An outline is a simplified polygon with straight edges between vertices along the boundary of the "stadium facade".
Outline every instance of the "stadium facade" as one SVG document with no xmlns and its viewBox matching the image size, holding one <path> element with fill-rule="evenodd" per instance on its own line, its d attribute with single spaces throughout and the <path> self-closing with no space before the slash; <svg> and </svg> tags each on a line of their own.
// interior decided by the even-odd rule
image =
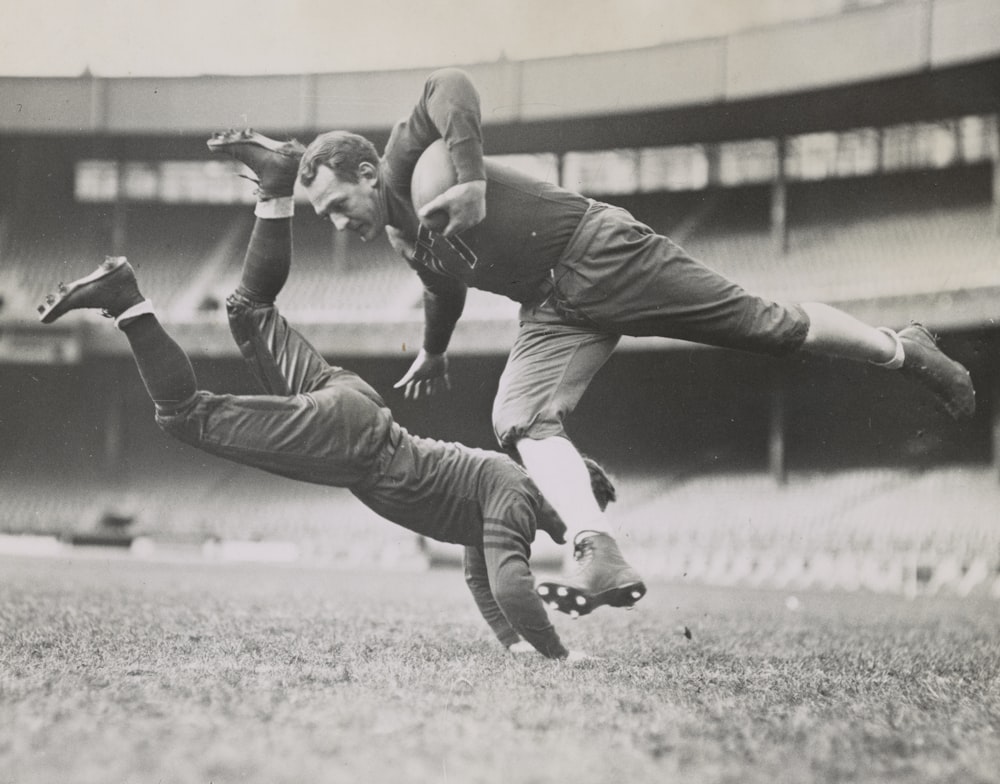
<svg viewBox="0 0 1000 784">
<path fill-rule="evenodd" d="M 578 442 L 626 477 L 646 515 L 702 516 L 676 494 L 721 471 L 757 477 L 769 488 L 786 486 L 782 500 L 745 487 L 734 498 L 758 498 L 757 514 L 791 522 L 802 506 L 788 506 L 788 477 L 867 469 L 866 476 L 839 495 L 843 530 L 864 531 L 883 500 L 929 484 L 897 473 L 969 469 L 979 478 L 934 484 L 921 496 L 945 508 L 966 496 L 964 551 L 997 546 L 1000 425 L 1000 12 L 990 0 L 891 2 L 808 21 L 626 52 L 465 65 L 482 91 L 487 152 L 624 207 L 748 287 L 778 298 L 831 301 L 867 321 L 897 327 L 918 316 L 939 333 L 947 350 L 971 369 L 981 410 L 969 425 L 954 425 L 895 377 L 874 370 L 818 361 L 775 362 L 661 340 L 628 341 L 600 375 L 569 425 Z M 419 91 L 427 70 L 266 77 L 0 79 L 0 160 L 8 183 L 0 195 L 0 400 L 6 453 L 1 480 L 12 505 L 0 530 L 57 530 L 90 525 L 109 495 L 91 491 L 96 479 L 123 505 L 143 508 L 142 496 L 171 495 L 147 484 L 154 465 L 176 465 L 176 481 L 191 480 L 185 462 L 206 463 L 156 432 L 124 343 L 100 320 L 81 314 L 44 330 L 33 322 L 33 306 L 56 281 L 75 278 L 108 253 L 128 255 L 172 330 L 195 355 L 201 381 L 210 388 L 248 389 L 219 306 L 235 277 L 252 218 L 249 188 L 234 187 L 233 164 L 211 158 L 203 142 L 216 129 L 249 125 L 273 135 L 306 139 L 333 126 L 363 132 L 380 146 Z M 363 247 L 301 210 L 296 219 L 296 265 L 283 308 L 332 359 L 355 368 L 386 392 L 412 359 L 421 335 L 420 289 L 415 276 L 384 247 Z M 453 343 L 454 400 L 434 406 L 391 399 L 401 421 L 416 432 L 492 447 L 488 406 L 515 327 L 516 307 L 502 299 L 473 295 Z M 194 483 L 201 489 L 196 523 L 173 521 L 166 501 L 154 503 L 143 524 L 178 526 L 192 535 L 217 534 L 226 511 L 209 500 L 247 482 L 214 462 Z M 80 489 L 73 505 L 92 510 L 78 519 L 41 489 L 67 477 Z M 837 528 L 837 501 L 821 501 L 819 529 Z M 673 506 L 645 502 L 670 488 Z M 930 524 L 920 521 L 902 539 L 918 539 Z M 738 500 L 715 516 L 740 516 Z M 703 519 L 696 530 L 717 530 Z"/>
</svg>

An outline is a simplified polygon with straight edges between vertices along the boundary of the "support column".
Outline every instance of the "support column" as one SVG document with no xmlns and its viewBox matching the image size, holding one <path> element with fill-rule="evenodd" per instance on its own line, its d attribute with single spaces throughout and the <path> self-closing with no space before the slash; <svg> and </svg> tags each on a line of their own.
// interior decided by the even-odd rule
<svg viewBox="0 0 1000 784">
<path fill-rule="evenodd" d="M 117 485 L 123 479 L 126 423 L 125 399 L 122 389 L 122 378 L 123 370 L 118 360 L 104 360 L 111 364 L 111 372 L 100 381 L 105 402 L 102 454 L 102 471 L 104 479 Z"/>
<path fill-rule="evenodd" d="M 1000 236 L 1000 115 L 994 116 L 994 131 L 992 135 L 992 208 L 994 232 Z"/>
<path fill-rule="evenodd" d="M 994 368 L 990 376 L 990 401 L 992 455 L 992 465 L 999 484 L 1000 482 L 1000 369 Z"/>
<path fill-rule="evenodd" d="M 787 217 L 787 186 L 785 174 L 786 142 L 785 137 L 781 137 L 776 140 L 776 152 L 777 168 L 775 180 L 772 187 L 770 216 L 771 220 L 771 231 L 773 251 L 778 257 L 787 254 L 788 244 Z"/>
<path fill-rule="evenodd" d="M 126 255 L 127 247 L 127 209 L 128 197 L 126 193 L 126 176 L 125 172 L 126 164 L 125 160 L 116 160 L 116 190 L 115 199 L 112 209 L 111 225 L 110 230 L 111 235 L 110 240 L 111 254 L 117 256 Z"/>
<path fill-rule="evenodd" d="M 786 406 L 784 376 L 780 371 L 775 371 L 772 378 L 770 400 L 769 435 L 768 449 L 769 463 L 769 471 L 776 484 L 784 486 L 787 482 L 786 445 Z"/>
</svg>

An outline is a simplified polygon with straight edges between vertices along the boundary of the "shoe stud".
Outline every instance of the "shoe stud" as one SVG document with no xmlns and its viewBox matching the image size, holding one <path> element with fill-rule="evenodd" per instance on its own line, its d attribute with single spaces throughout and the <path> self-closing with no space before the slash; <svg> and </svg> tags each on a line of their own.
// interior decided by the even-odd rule
<svg viewBox="0 0 1000 784">
<path fill-rule="evenodd" d="M 546 605 L 549 609 L 554 610 L 558 610 L 558 605 L 555 601 L 551 601 L 546 603 Z"/>
<path fill-rule="evenodd" d="M 537 592 L 540 596 L 547 596 L 549 593 L 549 586 L 543 585 L 538 587 Z"/>
<path fill-rule="evenodd" d="M 560 586 L 556 591 L 558 596 L 562 597 L 566 597 L 568 594 L 568 590 L 565 586 Z"/>
<path fill-rule="evenodd" d="M 47 294 L 45 300 L 46 304 L 50 306 L 56 302 L 56 297 L 52 294 Z"/>
<path fill-rule="evenodd" d="M 586 597 L 582 595 L 578 595 L 574 598 L 577 605 L 582 606 L 586 605 L 587 601 Z"/>
<path fill-rule="evenodd" d="M 635 600 L 639 600 L 642 596 L 641 592 L 637 590 L 633 590 L 631 593 L 631 597 Z"/>
<path fill-rule="evenodd" d="M 570 610 L 569 615 L 572 620 L 576 620 L 580 618 L 580 613 L 576 610 Z"/>
</svg>

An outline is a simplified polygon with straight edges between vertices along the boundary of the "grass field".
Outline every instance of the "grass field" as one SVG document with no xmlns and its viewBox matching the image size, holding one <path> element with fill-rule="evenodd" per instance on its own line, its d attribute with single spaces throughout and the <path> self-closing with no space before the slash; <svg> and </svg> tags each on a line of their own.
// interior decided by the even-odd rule
<svg viewBox="0 0 1000 784">
<path fill-rule="evenodd" d="M 996 603 L 986 598 L 901 598 L 860 594 L 799 594 L 796 610 L 785 593 L 657 584 L 634 612 L 603 609 L 579 621 L 555 619 L 567 645 L 602 657 L 576 665 L 510 657 L 493 641 L 456 571 L 401 574 L 356 574 L 277 566 L 166 564 L 92 558 L 67 560 L 0 559 L 0 784 L 195 782 L 456 782 L 686 782 L 994 782 L 1000 780 L 1000 630 Z"/>
</svg>

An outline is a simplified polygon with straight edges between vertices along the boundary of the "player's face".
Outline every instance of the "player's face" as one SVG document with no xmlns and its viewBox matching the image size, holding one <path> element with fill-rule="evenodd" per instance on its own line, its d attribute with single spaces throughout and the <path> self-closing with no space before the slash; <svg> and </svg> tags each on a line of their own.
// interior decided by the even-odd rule
<svg viewBox="0 0 1000 784">
<path fill-rule="evenodd" d="M 366 242 L 378 236 L 384 229 L 385 220 L 377 188 L 377 172 L 374 166 L 364 162 L 359 172 L 359 181 L 355 183 L 342 180 L 326 165 L 319 166 L 314 180 L 304 190 L 317 215 L 330 220 L 338 231 L 349 230 L 355 233 Z"/>
</svg>

